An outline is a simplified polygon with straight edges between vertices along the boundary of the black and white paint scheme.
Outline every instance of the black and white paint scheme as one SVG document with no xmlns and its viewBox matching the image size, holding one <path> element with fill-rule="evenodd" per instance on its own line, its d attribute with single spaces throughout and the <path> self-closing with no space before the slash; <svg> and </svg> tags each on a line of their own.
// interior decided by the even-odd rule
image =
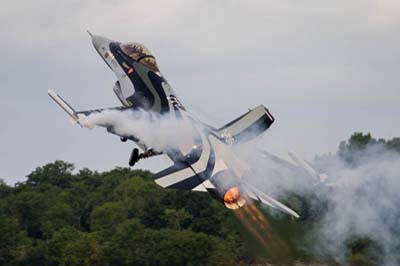
<svg viewBox="0 0 400 266">
<path fill-rule="evenodd" d="M 117 77 L 113 90 L 121 103 L 119 107 L 80 111 L 76 111 L 65 101 L 52 90 L 48 91 L 49 96 L 71 117 L 72 121 L 83 127 L 93 128 L 95 126 L 105 127 L 109 133 L 115 134 L 124 142 L 128 140 L 135 142 L 142 152 L 138 148 L 134 148 L 129 159 L 129 165 L 134 166 L 139 160 L 163 154 L 168 156 L 174 162 L 171 166 L 159 172 L 154 175 L 155 182 L 164 188 L 168 188 L 209 192 L 213 197 L 225 204 L 226 208 L 237 209 L 243 206 L 257 201 L 297 218 L 298 214 L 289 208 L 243 180 L 243 176 L 250 170 L 245 161 L 234 155 L 233 148 L 253 140 L 263 134 L 274 122 L 274 118 L 263 104 L 256 107 L 225 125 L 217 129 L 199 120 L 186 109 L 179 100 L 175 92 L 160 72 L 154 55 L 143 45 L 139 43 L 122 43 L 89 33 L 94 46 L 101 57 Z"/>
</svg>

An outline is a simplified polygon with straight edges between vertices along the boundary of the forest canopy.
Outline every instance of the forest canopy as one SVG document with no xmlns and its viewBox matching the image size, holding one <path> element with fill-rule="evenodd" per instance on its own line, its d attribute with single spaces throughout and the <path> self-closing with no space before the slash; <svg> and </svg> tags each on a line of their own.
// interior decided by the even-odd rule
<svg viewBox="0 0 400 266">
<path fill-rule="evenodd" d="M 228 265 L 249 265 L 260 261 L 245 240 L 234 214 L 205 193 L 164 189 L 155 184 L 149 171 L 118 167 L 110 171 L 100 172 L 84 169 L 74 172 L 74 165 L 64 161 L 56 161 L 37 168 L 27 176 L 27 180 L 12 187 L 0 180 L 0 265 L 75 265 Z M 380 145 L 395 152 L 400 152 L 400 139 L 384 140 L 372 138 L 370 134 L 355 133 L 349 140 L 341 143 L 338 150 L 338 155 L 349 164 L 357 163 L 357 154 L 371 144 Z M 355 265 L 376 265 L 380 247 L 369 238 L 350 239 L 348 243 L 349 261 Z M 296 204 L 296 202 L 307 202 L 307 198 L 290 195 L 295 202 L 291 207 L 300 213 L 312 213 L 301 220 L 293 221 L 286 217 L 270 218 L 273 225 L 273 219 L 278 219 L 279 231 L 288 233 L 293 227 L 306 228 L 315 221 L 311 207 L 306 204 Z M 299 252 L 296 258 L 311 259 L 305 250 Z"/>
</svg>

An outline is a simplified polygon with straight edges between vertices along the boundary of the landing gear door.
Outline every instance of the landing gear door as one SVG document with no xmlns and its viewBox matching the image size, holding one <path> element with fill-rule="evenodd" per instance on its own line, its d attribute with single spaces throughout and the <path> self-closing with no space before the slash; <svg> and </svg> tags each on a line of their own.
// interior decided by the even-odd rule
<svg viewBox="0 0 400 266">
<path fill-rule="evenodd" d="M 127 107 L 132 106 L 132 104 L 126 100 L 126 99 L 123 94 L 120 83 L 119 81 L 116 81 L 115 86 L 114 84 L 113 90 L 116 95 L 120 101 L 121 101 L 122 105 Z"/>
</svg>

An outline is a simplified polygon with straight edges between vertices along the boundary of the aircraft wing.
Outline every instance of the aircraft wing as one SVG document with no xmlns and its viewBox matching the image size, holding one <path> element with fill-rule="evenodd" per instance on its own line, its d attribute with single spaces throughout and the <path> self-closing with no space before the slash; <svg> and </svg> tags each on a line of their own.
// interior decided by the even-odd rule
<svg viewBox="0 0 400 266">
<path fill-rule="evenodd" d="M 91 127 L 82 123 L 84 119 L 85 118 L 91 114 L 95 113 L 99 113 L 103 111 L 109 110 L 110 111 L 122 111 L 127 110 L 130 108 L 128 107 L 117 107 L 109 108 L 97 109 L 82 111 L 76 111 L 60 96 L 53 91 L 52 90 L 48 90 L 48 95 L 67 113 L 71 119 L 72 122 L 78 124 L 83 127 Z M 105 126 L 108 130 L 112 128 L 112 124 L 105 124 L 100 126 Z"/>
<path fill-rule="evenodd" d="M 248 184 L 245 184 L 246 191 L 248 196 L 254 200 L 255 200 L 269 206 L 273 208 L 295 217 L 298 218 L 301 217 L 294 211 L 280 202 L 269 196 L 263 192 L 256 188 Z"/>
<path fill-rule="evenodd" d="M 78 123 L 79 119 L 77 112 L 64 100 L 57 94 L 53 91 L 52 90 L 48 90 L 48 95 L 69 115 L 73 122 Z"/>
<path fill-rule="evenodd" d="M 210 156 L 212 156 L 210 148 L 208 146 L 204 146 L 202 151 L 185 157 L 181 154 L 175 154 L 174 157 L 180 157 L 181 159 L 177 160 L 173 165 L 153 175 L 153 178 L 158 185 L 165 188 L 169 188 L 185 190 L 190 190 L 207 192 L 207 188 L 210 189 L 215 188 L 213 184 L 208 180 L 208 173 L 210 165 L 209 160 Z"/>
<path fill-rule="evenodd" d="M 164 188 L 168 188 L 199 191 L 207 192 L 207 189 L 212 189 L 216 187 L 208 180 L 203 180 L 194 170 L 190 165 L 190 164 L 179 162 L 172 166 L 154 175 L 155 182 L 159 185 Z M 247 195 L 254 200 L 260 202 L 273 208 L 295 217 L 297 218 L 301 217 L 297 213 L 288 207 L 276 200 L 254 187 L 248 184 L 245 184 L 244 187 Z"/>
<path fill-rule="evenodd" d="M 191 165 L 190 162 L 185 161 L 185 162 L 180 161 L 156 174 L 153 177 L 153 178 L 157 184 L 164 188 L 169 188 L 187 190 L 191 190 L 207 192 L 206 185 L 213 186 L 210 182 L 205 182 L 208 180 L 202 180 L 200 176 L 196 172 Z"/>
</svg>

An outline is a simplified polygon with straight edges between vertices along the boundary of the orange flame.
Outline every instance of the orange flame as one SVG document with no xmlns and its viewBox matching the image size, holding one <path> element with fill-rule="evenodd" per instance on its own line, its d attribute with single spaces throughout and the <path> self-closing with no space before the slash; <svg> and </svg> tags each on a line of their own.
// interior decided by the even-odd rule
<svg viewBox="0 0 400 266">
<path fill-rule="evenodd" d="M 236 203 L 240 195 L 239 188 L 237 187 L 232 187 L 225 193 L 224 198 L 224 202 L 229 204 L 230 203 Z"/>
</svg>

